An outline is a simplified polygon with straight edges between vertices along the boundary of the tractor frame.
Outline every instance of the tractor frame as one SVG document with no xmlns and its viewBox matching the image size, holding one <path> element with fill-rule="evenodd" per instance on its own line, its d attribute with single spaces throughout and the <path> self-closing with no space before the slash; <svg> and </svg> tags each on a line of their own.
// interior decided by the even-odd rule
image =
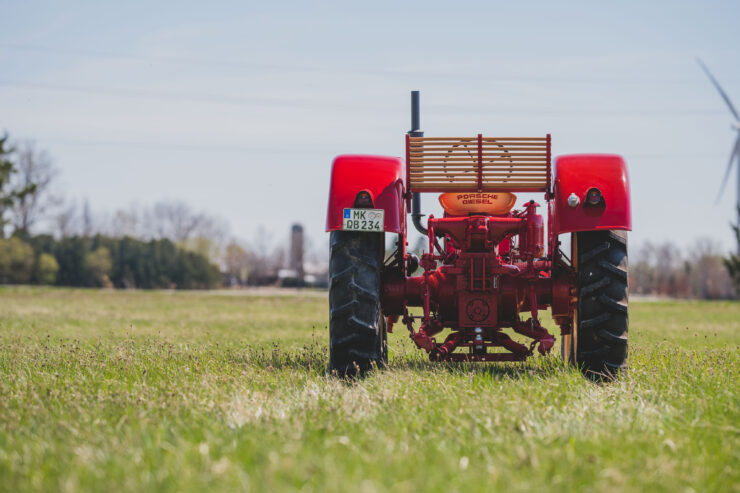
<svg viewBox="0 0 740 493">
<path fill-rule="evenodd" d="M 541 315 L 547 308 L 560 330 L 562 358 L 593 376 L 615 375 L 627 365 L 627 266 L 626 231 L 631 230 L 630 192 L 626 164 L 620 156 L 609 154 L 560 155 L 551 166 L 551 137 L 434 137 L 425 137 L 420 128 L 419 93 L 412 92 L 412 128 L 405 136 L 405 158 L 365 155 L 338 155 L 332 167 L 326 230 L 332 233 L 330 300 L 331 369 L 343 374 L 364 370 L 387 361 L 386 333 L 401 321 L 415 345 L 436 361 L 522 361 L 537 352 L 548 355 L 556 339 L 541 323 Z M 443 217 L 429 216 L 424 226 L 419 202 L 421 193 L 438 193 L 461 210 L 446 209 Z M 382 230 L 357 231 L 343 219 L 357 209 L 382 212 Z M 514 193 L 540 193 L 547 217 L 538 214 L 540 204 L 530 199 L 518 209 L 485 212 Z M 407 213 L 416 229 L 427 238 L 427 249 L 419 258 L 408 250 Z M 386 233 L 396 234 L 395 251 L 386 257 L 383 253 Z M 571 234 L 571 252 L 562 252 L 560 237 Z M 517 342 L 504 331 L 507 327 L 530 342 Z M 436 340 L 447 329 L 451 332 L 442 340 Z"/>
</svg>

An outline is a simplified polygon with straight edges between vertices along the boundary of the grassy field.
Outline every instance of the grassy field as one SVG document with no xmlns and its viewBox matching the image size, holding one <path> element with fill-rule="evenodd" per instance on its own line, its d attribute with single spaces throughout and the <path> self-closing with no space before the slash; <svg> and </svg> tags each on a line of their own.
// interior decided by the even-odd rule
<svg viewBox="0 0 740 493">
<path fill-rule="evenodd" d="M 577 372 L 562 366 L 556 355 L 519 364 L 443 365 L 427 363 L 400 326 L 390 337 L 391 367 L 352 384 L 327 376 L 327 305 L 325 295 L 316 292 L 289 296 L 253 296 L 189 292 L 124 292 L 36 288 L 0 288 L 0 491 L 270 491 L 291 490 L 331 492 L 417 491 L 740 491 L 740 303 L 660 302 L 632 303 L 630 373 L 616 383 L 600 385 L 586 381 Z"/>
</svg>

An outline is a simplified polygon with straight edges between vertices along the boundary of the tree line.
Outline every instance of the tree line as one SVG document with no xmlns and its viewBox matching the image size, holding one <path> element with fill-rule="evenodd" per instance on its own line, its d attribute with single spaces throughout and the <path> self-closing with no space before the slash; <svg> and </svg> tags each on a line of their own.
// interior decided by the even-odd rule
<svg viewBox="0 0 740 493">
<path fill-rule="evenodd" d="M 58 173 L 48 152 L 41 150 L 31 141 L 11 143 L 7 135 L 0 137 L 0 283 L 26 283 L 74 286 L 98 286 L 150 288 L 211 288 L 222 284 L 233 285 L 259 284 L 275 282 L 278 269 L 284 267 L 287 249 L 262 227 L 257 233 L 255 247 L 230 235 L 228 224 L 218 216 L 195 210 L 186 203 L 176 200 L 161 200 L 148 206 L 134 205 L 110 213 L 92 210 L 88 201 L 71 200 L 60 195 L 54 187 Z"/>
<path fill-rule="evenodd" d="M 630 261 L 630 292 L 634 294 L 703 299 L 735 299 L 740 292 L 740 269 L 731 267 L 733 258 L 737 263 L 738 257 L 731 255 L 727 259 L 723 256 L 720 247 L 712 239 L 704 238 L 696 241 L 684 252 L 670 242 L 656 243 L 647 242 L 633 252 Z"/>
<path fill-rule="evenodd" d="M 66 200 L 52 189 L 58 173 L 48 153 L 37 148 L 33 142 L 21 142 L 11 147 L 7 134 L 0 138 L 0 283 L 24 283 L 131 288 L 208 288 L 220 285 L 240 285 L 274 283 L 279 269 L 286 265 L 287 249 L 273 241 L 273 236 L 263 228 L 256 233 L 254 246 L 230 236 L 226 221 L 207 213 L 194 210 L 182 201 L 164 200 L 147 207 L 133 205 L 110 214 L 93 212 L 87 201 Z M 630 289 L 633 294 L 713 299 L 733 298 L 740 293 L 740 255 L 723 256 L 720 248 L 709 238 L 696 242 L 686 255 L 670 242 L 660 244 L 648 243 L 630 251 Z M 734 230 L 740 247 L 740 232 L 735 225 Z M 319 257 L 314 253 L 308 259 L 320 263 Z"/>
<path fill-rule="evenodd" d="M 162 203 L 153 209 L 154 214 L 169 217 L 169 221 L 149 221 L 157 233 L 146 239 L 127 234 L 124 228 L 130 218 L 123 214 L 116 217 L 111 228 L 124 234 L 107 234 L 97 231 L 88 206 L 78 216 L 74 203 L 65 205 L 63 200 L 49 192 L 57 172 L 46 152 L 37 150 L 33 143 L 27 142 L 12 147 L 7 135 L 0 137 L 0 283 L 54 284 L 68 286 L 160 288 L 212 288 L 221 284 L 221 276 L 218 266 L 211 262 L 207 255 L 178 243 L 177 239 L 185 239 L 208 222 L 202 216 L 189 213 L 182 204 Z M 32 228 L 44 219 L 58 226 L 57 234 L 32 234 Z"/>
<path fill-rule="evenodd" d="M 75 236 L 58 239 L 46 234 L 21 238 L 17 236 L 0 240 L 0 283 L 25 284 L 54 284 L 64 286 L 135 288 L 153 289 L 158 288 L 198 289 L 217 287 L 221 282 L 221 275 L 218 268 L 202 255 L 180 248 L 168 239 L 144 241 L 130 237 L 115 238 L 99 235 L 91 237 Z"/>
</svg>

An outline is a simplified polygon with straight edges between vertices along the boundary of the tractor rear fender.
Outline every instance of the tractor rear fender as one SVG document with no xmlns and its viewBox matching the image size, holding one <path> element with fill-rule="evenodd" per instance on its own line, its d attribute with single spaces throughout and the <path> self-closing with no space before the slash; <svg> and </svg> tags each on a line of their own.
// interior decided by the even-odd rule
<svg viewBox="0 0 740 493">
<path fill-rule="evenodd" d="M 553 227 L 555 235 L 570 232 L 596 230 L 632 230 L 629 182 L 626 164 L 621 156 L 605 154 L 562 155 L 556 159 L 554 188 Z M 594 205 L 587 203 L 587 193 L 593 188 L 598 189 L 602 197 L 601 203 Z"/>
<path fill-rule="evenodd" d="M 384 209 L 384 231 L 394 233 L 405 233 L 404 174 L 401 158 L 369 155 L 340 155 L 334 159 L 331 174 L 327 218 L 326 231 L 342 230 L 344 208 L 353 208 L 358 192 L 365 191 L 370 192 L 374 209 Z"/>
</svg>

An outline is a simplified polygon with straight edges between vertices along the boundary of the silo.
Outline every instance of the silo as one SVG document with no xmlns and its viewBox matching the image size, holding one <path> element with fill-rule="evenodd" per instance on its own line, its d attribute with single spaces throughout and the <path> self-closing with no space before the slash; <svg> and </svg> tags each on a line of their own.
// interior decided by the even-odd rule
<svg viewBox="0 0 740 493">
<path fill-rule="evenodd" d="M 304 279 L 304 248 L 303 227 L 299 224 L 294 224 L 291 229 L 291 240 L 289 268 L 294 271 L 297 279 L 301 284 Z"/>
</svg>

